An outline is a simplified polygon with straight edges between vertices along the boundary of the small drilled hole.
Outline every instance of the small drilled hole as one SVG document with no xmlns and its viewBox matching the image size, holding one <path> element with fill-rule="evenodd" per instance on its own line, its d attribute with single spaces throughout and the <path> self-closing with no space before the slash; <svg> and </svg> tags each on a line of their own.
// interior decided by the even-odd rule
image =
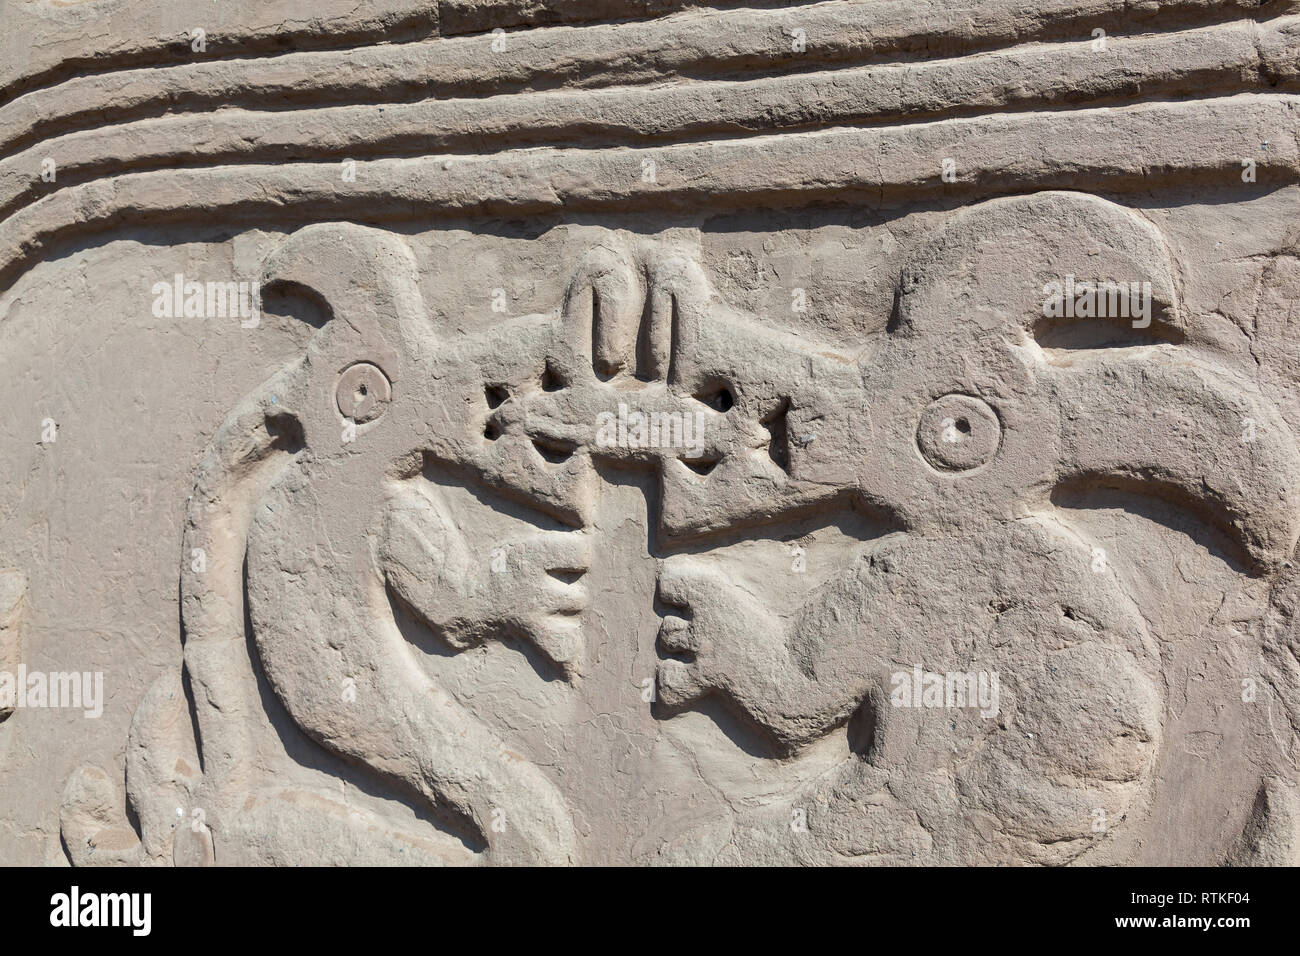
<svg viewBox="0 0 1300 956">
<path fill-rule="evenodd" d="M 697 400 L 722 413 L 729 411 L 734 405 L 734 397 L 729 389 L 722 388 L 714 392 L 696 396 Z"/>
<path fill-rule="evenodd" d="M 489 421 L 486 426 L 484 432 L 484 437 L 490 441 L 495 441 L 501 436 L 501 430 L 498 424 L 493 421 Z"/>
<path fill-rule="evenodd" d="M 577 582 L 587 573 L 585 568 L 552 568 L 547 571 L 548 575 L 566 584 L 573 584 Z"/>
<path fill-rule="evenodd" d="M 561 375 L 548 362 L 541 377 L 541 383 L 543 390 L 548 392 L 561 390 L 568 384 Z"/>
<path fill-rule="evenodd" d="M 561 441 L 542 438 L 535 438 L 533 442 L 534 446 L 543 459 L 552 464 L 562 464 L 570 458 L 576 449 L 575 445 Z"/>
<path fill-rule="evenodd" d="M 698 475 L 705 476 L 709 475 L 718 464 L 718 459 L 692 459 L 682 458 L 681 461 L 689 468 Z"/>
<path fill-rule="evenodd" d="M 969 435 L 971 432 L 971 426 L 969 420 L 963 417 L 958 419 L 955 424 L 958 431 L 964 434 Z"/>
</svg>

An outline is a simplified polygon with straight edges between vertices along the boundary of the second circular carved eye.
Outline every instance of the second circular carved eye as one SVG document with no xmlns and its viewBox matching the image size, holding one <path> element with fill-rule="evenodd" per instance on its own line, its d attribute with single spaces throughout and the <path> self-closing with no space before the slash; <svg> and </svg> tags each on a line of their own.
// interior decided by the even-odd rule
<svg viewBox="0 0 1300 956">
<path fill-rule="evenodd" d="M 917 433 L 917 445 L 922 455 L 931 466 L 942 471 L 968 471 L 984 465 L 994 457 L 1001 443 L 1001 424 L 994 410 L 982 399 L 954 392 L 936 399 L 923 411 Z"/>
<path fill-rule="evenodd" d="M 336 400 L 339 411 L 345 417 L 358 424 L 371 421 L 382 415 L 391 399 L 391 385 L 382 370 L 373 364 L 363 362 L 352 365 L 343 372 L 336 388 Z"/>
</svg>

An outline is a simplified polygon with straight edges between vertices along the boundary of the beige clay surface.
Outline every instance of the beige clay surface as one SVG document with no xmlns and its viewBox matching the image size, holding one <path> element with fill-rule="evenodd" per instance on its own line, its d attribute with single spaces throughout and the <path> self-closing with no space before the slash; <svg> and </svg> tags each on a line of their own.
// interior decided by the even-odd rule
<svg viewBox="0 0 1300 956">
<path fill-rule="evenodd" d="M 843 0 L 701 4 L 663 0 L 0 1 L 0 864 L 1300 864 L 1300 184 L 1300 3 L 1295 0 Z"/>
</svg>

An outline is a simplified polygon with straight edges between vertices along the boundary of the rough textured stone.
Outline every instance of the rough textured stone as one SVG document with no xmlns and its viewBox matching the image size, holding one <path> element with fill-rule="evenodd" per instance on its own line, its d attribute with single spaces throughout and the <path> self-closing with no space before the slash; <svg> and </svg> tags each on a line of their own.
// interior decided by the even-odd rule
<svg viewBox="0 0 1300 956">
<path fill-rule="evenodd" d="M 99 864 L 1296 864 L 1300 859 L 1300 678 L 1295 551 L 1300 532 L 1300 2 L 1244 0 L 694 3 L 673 0 L 230 3 L 0 1 L 0 740 L 0 863 Z"/>
</svg>

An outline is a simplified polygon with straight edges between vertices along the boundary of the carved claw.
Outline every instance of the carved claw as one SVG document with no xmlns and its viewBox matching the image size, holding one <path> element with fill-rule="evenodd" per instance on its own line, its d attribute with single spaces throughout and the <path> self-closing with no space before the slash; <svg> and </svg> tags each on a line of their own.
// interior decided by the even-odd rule
<svg viewBox="0 0 1300 956">
<path fill-rule="evenodd" d="M 547 368 L 554 371 L 551 387 L 521 395 L 494 415 L 495 426 L 506 436 L 522 434 L 541 446 L 567 450 L 576 459 L 602 458 L 657 469 L 661 488 L 660 531 L 670 540 L 770 517 L 827 500 L 855 483 L 850 469 L 828 463 L 852 431 L 840 418 L 861 412 L 855 400 L 832 402 L 829 396 L 853 396 L 861 378 L 854 361 L 731 314 L 715 295 L 697 261 L 682 252 L 649 248 L 638 254 L 623 244 L 597 247 L 583 261 L 569 287 L 563 313 L 565 344 L 548 355 Z M 800 429 L 792 448 L 784 433 L 789 418 Z M 808 436 L 824 427 L 824 441 L 814 452 Z"/>
<path fill-rule="evenodd" d="M 214 841 L 201 800 L 197 797 L 202 781 L 187 699 L 177 674 L 164 674 L 150 687 L 132 719 L 126 762 L 127 797 L 140 827 L 139 837 L 128 821 L 118 785 L 99 767 L 81 767 L 68 779 L 62 800 L 60 822 L 63 839 L 74 865 L 209 865 L 215 861 Z"/>
<path fill-rule="evenodd" d="M 586 588 L 576 580 L 590 568 L 589 550 L 585 535 L 574 532 L 546 532 L 498 545 L 486 553 L 474 553 L 449 516 L 428 494 L 406 487 L 393 496 L 382 534 L 378 559 L 389 586 L 432 629 L 454 647 L 463 649 L 490 638 L 511 634 L 531 639 L 565 673 L 574 673 L 580 665 L 580 615 L 587 603 Z"/>
<path fill-rule="evenodd" d="M 659 634 L 659 648 L 670 653 L 688 655 L 689 660 L 663 659 L 659 667 L 659 698 L 668 708 L 679 708 L 714 689 L 743 705 L 762 698 L 764 685 L 790 669 L 786 628 L 754 595 L 744 592 L 721 571 L 692 558 L 678 556 L 663 562 L 657 584 L 659 601 L 671 607 L 681 609 L 686 616 L 665 616 Z"/>
</svg>

